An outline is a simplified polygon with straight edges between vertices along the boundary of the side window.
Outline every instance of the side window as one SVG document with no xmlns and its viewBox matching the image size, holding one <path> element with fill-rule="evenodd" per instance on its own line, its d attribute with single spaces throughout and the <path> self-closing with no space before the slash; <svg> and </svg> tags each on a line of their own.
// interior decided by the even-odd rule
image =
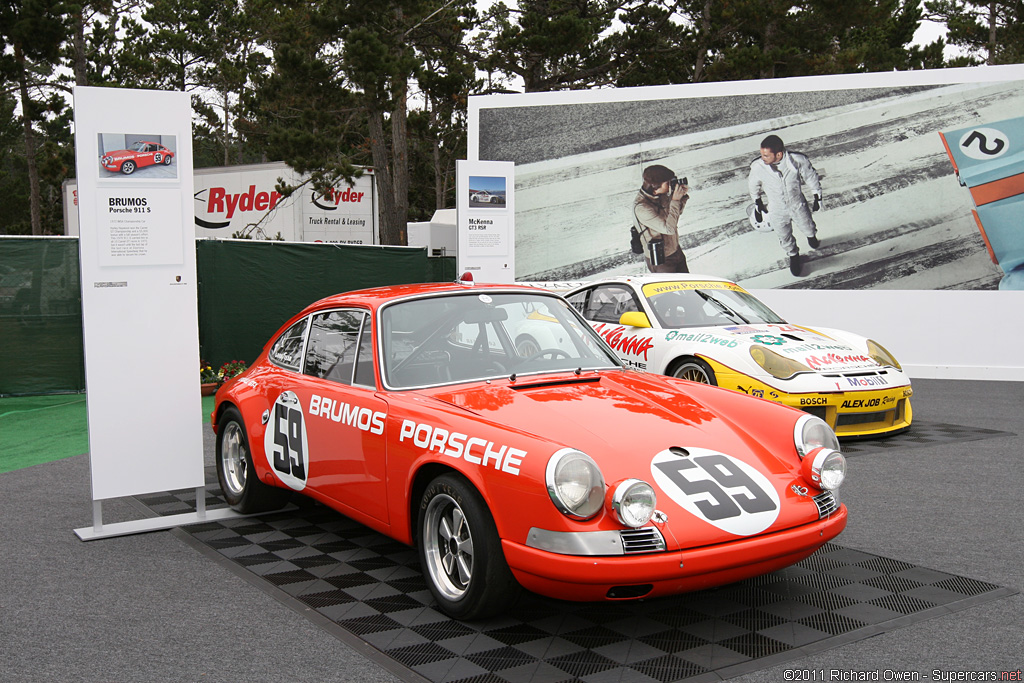
<svg viewBox="0 0 1024 683">
<path fill-rule="evenodd" d="M 627 287 L 616 285 L 595 288 L 590 298 L 585 315 L 587 319 L 599 322 L 618 323 L 620 317 L 624 312 L 640 311 L 631 291 Z"/>
<path fill-rule="evenodd" d="M 303 372 L 309 375 L 346 384 L 352 383 L 360 331 L 365 314 L 360 311 L 331 311 L 314 315 L 312 319 Z"/>
<path fill-rule="evenodd" d="M 582 315 L 586 316 L 586 308 L 587 298 L 591 291 L 592 290 L 587 289 L 565 298 L 570 304 L 570 305 L 578 311 Z"/>
<path fill-rule="evenodd" d="M 296 323 L 283 333 L 270 349 L 269 358 L 274 364 L 289 370 L 298 371 L 300 365 L 304 338 L 308 319 L 303 319 Z"/>
<path fill-rule="evenodd" d="M 358 347 L 354 379 L 354 384 L 374 388 L 376 387 L 374 373 L 372 336 L 369 316 L 365 316 Z"/>
</svg>

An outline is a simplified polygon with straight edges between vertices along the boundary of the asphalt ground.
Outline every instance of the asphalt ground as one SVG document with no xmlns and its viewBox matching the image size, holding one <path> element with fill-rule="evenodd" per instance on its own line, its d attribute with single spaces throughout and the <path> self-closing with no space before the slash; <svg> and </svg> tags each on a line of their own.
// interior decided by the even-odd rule
<svg viewBox="0 0 1024 683">
<path fill-rule="evenodd" d="M 0 681 L 391 681 L 411 678 L 367 646 L 351 639 L 342 640 L 310 611 L 298 611 L 273 588 L 239 574 L 186 542 L 186 533 L 176 530 L 83 543 L 72 530 L 92 524 L 88 456 L 80 455 L 0 474 L 0 573 Z M 836 540 L 845 546 L 1021 591 L 1024 587 L 1024 514 L 1021 507 L 1024 442 L 1024 383 L 915 380 L 915 419 L 1003 432 L 974 440 L 851 452 L 843 499 L 851 511 L 848 529 Z M 738 681 L 814 681 L 863 680 L 861 672 L 887 680 L 972 680 L 970 672 L 1016 672 L 1024 665 L 1024 596 L 1019 593 L 919 622 L 734 679 Z M 137 500 L 123 499 L 104 503 L 105 523 L 145 516 Z M 207 426 L 206 463 L 212 464 L 212 434 Z M 1021 680 L 1017 672 L 1002 680 Z"/>
</svg>

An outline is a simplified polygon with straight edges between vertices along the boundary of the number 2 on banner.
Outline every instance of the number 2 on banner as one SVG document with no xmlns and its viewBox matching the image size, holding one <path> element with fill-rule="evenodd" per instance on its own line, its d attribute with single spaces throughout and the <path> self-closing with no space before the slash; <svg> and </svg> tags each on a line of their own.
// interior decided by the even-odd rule
<svg viewBox="0 0 1024 683">
<path fill-rule="evenodd" d="M 989 128 L 977 128 L 968 131 L 962 136 L 959 144 L 962 152 L 973 159 L 984 160 L 994 159 L 1004 154 L 1009 149 L 1009 141 L 1006 135 L 997 129 Z"/>
</svg>

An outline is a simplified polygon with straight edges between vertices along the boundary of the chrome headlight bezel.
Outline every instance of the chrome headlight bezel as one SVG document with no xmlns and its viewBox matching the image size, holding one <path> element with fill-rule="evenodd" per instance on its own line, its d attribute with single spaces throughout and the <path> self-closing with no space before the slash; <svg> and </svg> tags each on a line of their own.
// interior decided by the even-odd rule
<svg viewBox="0 0 1024 683">
<path fill-rule="evenodd" d="M 834 431 L 825 421 L 816 416 L 808 414 L 802 416 L 797 420 L 794 430 L 794 444 L 797 452 L 802 460 L 812 451 L 821 447 L 839 452 L 841 447 Z"/>
<path fill-rule="evenodd" d="M 840 452 L 827 448 L 819 448 L 811 453 L 809 457 L 804 461 L 804 477 L 813 485 L 825 491 L 835 491 L 844 483 L 847 469 L 846 459 Z"/>
<path fill-rule="evenodd" d="M 640 528 L 649 522 L 657 508 L 657 496 L 653 486 L 646 482 L 638 479 L 626 479 L 616 485 L 611 500 L 611 507 L 616 517 L 620 523 L 633 528 Z M 637 510 L 633 503 L 639 497 L 647 497 L 649 502 L 645 504 L 645 509 Z"/>
<path fill-rule="evenodd" d="M 562 514 L 577 520 L 590 519 L 599 513 L 604 504 L 605 492 L 605 480 L 597 463 L 588 455 L 576 449 L 565 448 L 556 452 L 549 458 L 545 473 L 545 482 L 548 493 L 554 505 Z M 567 478 L 572 474 L 567 467 L 580 462 L 588 473 L 586 482 L 580 481 L 575 483 L 582 489 L 576 496 L 566 496 L 566 487 L 574 483 Z"/>
</svg>

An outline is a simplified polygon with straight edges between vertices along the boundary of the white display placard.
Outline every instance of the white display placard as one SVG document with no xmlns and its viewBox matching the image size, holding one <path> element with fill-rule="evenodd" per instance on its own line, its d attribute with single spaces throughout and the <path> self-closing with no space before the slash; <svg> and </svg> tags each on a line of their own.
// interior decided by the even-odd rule
<svg viewBox="0 0 1024 683">
<path fill-rule="evenodd" d="M 204 486 L 197 306 L 190 95 L 180 92 L 78 87 L 74 91 L 84 343 L 92 491 L 93 501 L 140 494 Z"/>
<path fill-rule="evenodd" d="M 458 274 L 469 273 L 479 282 L 512 283 L 515 279 L 514 247 L 515 235 L 515 218 L 514 164 L 506 162 L 461 161 L 457 163 Z"/>
</svg>

